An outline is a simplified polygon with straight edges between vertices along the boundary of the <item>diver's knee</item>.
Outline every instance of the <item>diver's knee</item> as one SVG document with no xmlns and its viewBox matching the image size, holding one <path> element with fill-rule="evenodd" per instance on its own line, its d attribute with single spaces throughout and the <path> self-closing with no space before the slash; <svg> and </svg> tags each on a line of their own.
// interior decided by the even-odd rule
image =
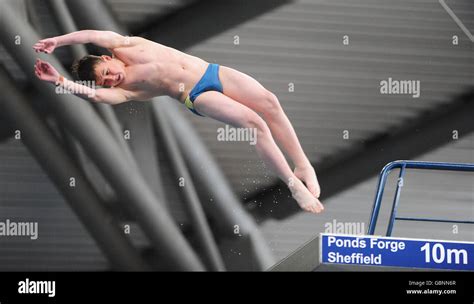
<svg viewBox="0 0 474 304">
<path fill-rule="evenodd" d="M 277 114 L 281 112 L 282 108 L 278 99 L 275 94 L 268 90 L 265 90 L 264 94 L 263 95 L 263 99 L 262 104 L 263 102 L 262 113 L 264 117 L 267 117 L 272 116 Z"/>
</svg>

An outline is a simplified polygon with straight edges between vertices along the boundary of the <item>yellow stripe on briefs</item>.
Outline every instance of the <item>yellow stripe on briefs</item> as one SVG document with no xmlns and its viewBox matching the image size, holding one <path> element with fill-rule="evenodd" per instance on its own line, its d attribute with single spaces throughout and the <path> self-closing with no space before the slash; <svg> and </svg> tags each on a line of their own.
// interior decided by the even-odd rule
<svg viewBox="0 0 474 304">
<path fill-rule="evenodd" d="M 192 101 L 190 99 L 189 95 L 188 95 L 185 100 L 184 102 L 187 108 L 190 109 L 194 110 L 194 106 Z"/>
</svg>

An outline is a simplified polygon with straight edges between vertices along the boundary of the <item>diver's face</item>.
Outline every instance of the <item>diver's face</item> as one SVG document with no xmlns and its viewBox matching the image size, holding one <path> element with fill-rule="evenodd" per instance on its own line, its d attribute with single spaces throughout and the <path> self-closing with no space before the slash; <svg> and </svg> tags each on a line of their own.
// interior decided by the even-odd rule
<svg viewBox="0 0 474 304">
<path fill-rule="evenodd" d="M 97 85 L 107 87 L 115 87 L 124 81 L 125 77 L 125 70 L 123 62 L 117 59 L 113 58 L 109 56 L 102 56 L 102 61 L 95 65 L 96 83 Z"/>
</svg>

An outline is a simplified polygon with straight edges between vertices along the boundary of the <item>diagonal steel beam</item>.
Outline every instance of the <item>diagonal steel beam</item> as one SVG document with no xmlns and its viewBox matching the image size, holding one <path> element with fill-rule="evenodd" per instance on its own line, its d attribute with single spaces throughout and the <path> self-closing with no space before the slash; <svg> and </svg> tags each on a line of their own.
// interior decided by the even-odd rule
<svg viewBox="0 0 474 304">
<path fill-rule="evenodd" d="M 95 104 L 94 106 L 98 112 L 110 128 L 112 132 L 123 149 L 124 154 L 132 164 L 136 164 L 129 147 L 124 139 L 121 126 L 115 114 L 111 105 L 103 104 Z M 64 34 L 77 31 L 77 27 L 74 22 L 71 14 L 64 0 L 48 0 L 48 3 L 59 25 L 61 30 Z M 72 45 L 70 47 L 75 58 L 79 58 L 88 55 L 85 45 Z"/>
<path fill-rule="evenodd" d="M 162 200 L 164 191 L 157 164 L 156 156 L 148 150 L 144 150 L 139 148 L 141 144 L 153 145 L 153 139 L 149 136 L 153 131 L 150 116 L 145 107 L 141 102 L 131 102 L 125 104 L 115 105 L 113 111 L 109 105 L 103 104 L 94 104 L 101 115 L 107 122 L 119 140 L 119 144 L 123 147 L 126 155 L 139 168 L 157 197 Z M 78 3 L 78 1 L 56 0 L 50 0 L 51 4 L 60 3 L 61 10 L 75 12 L 72 16 L 75 21 L 74 28 L 64 28 L 69 32 L 75 31 L 79 29 L 87 29 L 92 28 L 98 30 L 110 30 L 110 24 L 113 24 L 116 32 L 123 32 L 123 30 L 113 17 L 108 13 L 109 9 L 105 3 L 101 1 L 87 0 Z M 139 128 L 141 132 L 134 132 L 127 145 L 123 137 L 122 126 L 127 127 L 130 131 Z M 143 119 L 136 120 L 130 113 L 139 113 L 143 115 Z M 108 50 L 98 48 L 98 51 L 108 52 Z M 135 154 L 131 153 L 130 146 L 134 150 Z M 121 125 L 118 124 L 120 119 Z"/>
<path fill-rule="evenodd" d="M 221 247 L 228 247 L 224 255 L 229 270 L 264 270 L 271 266 L 274 260 L 265 240 L 253 218 L 248 214 L 234 193 L 225 176 L 205 145 L 200 139 L 199 135 L 194 129 L 192 123 L 185 118 L 179 110 L 177 103 L 168 97 L 155 98 L 157 110 L 163 112 L 173 120 L 172 128 L 173 134 L 178 142 L 195 183 L 206 211 L 214 220 L 221 238 L 228 241 L 223 243 Z M 235 231 L 236 227 L 239 232 Z"/>
<path fill-rule="evenodd" d="M 160 133 L 164 143 L 164 147 L 170 157 L 172 166 L 173 166 L 176 180 L 181 178 L 185 181 L 185 185 L 182 189 L 182 196 L 186 203 L 184 204 L 187 208 L 188 214 L 193 224 L 193 229 L 197 239 L 204 254 L 205 258 L 210 270 L 215 271 L 224 271 L 225 267 L 224 262 L 220 253 L 213 234 L 208 222 L 200 200 L 199 199 L 196 188 L 191 178 L 191 176 L 177 142 L 174 136 L 169 136 L 172 134 L 171 125 L 167 116 L 163 111 L 159 111 L 157 107 L 152 108 L 154 117 L 154 121 L 157 126 L 155 129 Z"/>
<path fill-rule="evenodd" d="M 110 187 L 95 167 L 82 151 L 77 147 L 77 143 L 73 137 L 67 132 L 63 131 L 62 134 L 70 149 L 71 153 L 75 154 L 77 160 L 89 179 L 93 181 L 94 186 L 101 192 L 103 197 L 110 201 L 116 200 L 115 194 L 109 191 Z M 92 104 L 99 114 L 107 124 L 114 135 L 119 145 L 122 147 L 124 156 L 131 164 L 136 166 L 135 160 L 130 148 L 125 141 L 122 132 L 122 127 L 111 105 L 100 103 Z M 64 0 L 48 0 L 47 2 L 55 19 L 59 26 L 60 30 L 63 34 L 72 32 L 77 30 L 76 26 L 73 20 L 70 12 Z M 76 58 L 81 58 L 88 55 L 87 48 L 83 45 L 72 45 L 67 49 L 71 50 L 72 55 Z M 37 15 L 36 11 L 32 11 L 30 14 Z"/>
<path fill-rule="evenodd" d="M 50 106 L 57 120 L 71 132 L 81 143 L 88 154 L 110 183 L 130 211 L 134 212 L 141 226 L 156 250 L 163 254 L 163 258 L 168 262 L 171 268 L 178 270 L 204 270 L 203 265 L 177 227 L 170 216 L 148 186 L 146 181 L 136 167 L 128 164 L 117 152 L 121 150 L 112 134 L 92 108 L 90 104 L 72 95 L 61 95 L 55 94 L 54 89 L 34 77 L 33 69 L 36 57 L 31 47 L 39 38 L 34 29 L 22 20 L 8 2 L 0 2 L 0 40 L 8 51 L 30 78 L 35 87 L 44 97 L 44 102 Z M 47 56 L 39 55 L 58 69 L 61 74 L 68 75 L 54 56 Z M 18 34 L 21 39 L 21 44 L 15 44 L 15 38 Z"/>
<path fill-rule="evenodd" d="M 48 127 L 31 108 L 26 96 L 16 86 L 6 71 L 0 65 L 0 85 L 2 89 L 2 100 L 0 104 L 1 112 L 5 114 L 23 134 L 22 142 L 32 153 L 59 190 L 64 196 L 75 213 L 94 239 L 110 263 L 113 270 L 143 271 L 149 269 L 137 250 L 126 237 L 113 217 L 104 207 L 101 200 L 79 168 L 75 166 L 73 161 Z M 76 187 L 71 189 L 68 182 L 72 176 L 76 181 Z"/>
<path fill-rule="evenodd" d="M 219 244 L 226 248 L 224 258 L 228 270 L 261 270 L 266 269 L 273 264 L 273 258 L 257 225 L 244 209 L 227 182 L 223 174 L 191 125 L 177 108 L 176 102 L 166 97 L 154 98 L 152 106 L 165 113 L 168 117 L 172 117 L 173 122 L 170 127 L 174 134 L 193 177 L 199 177 L 194 180 L 202 186 L 198 193 L 206 192 L 208 196 L 214 197 L 215 203 L 211 204 L 204 204 L 205 211 L 212 217 L 219 227 L 220 236 L 226 239 L 226 244 Z M 113 17 L 102 1 L 93 0 L 73 1 L 69 0 L 68 4 L 73 11 L 80 12 L 75 15 L 84 28 L 89 28 L 109 30 L 124 34 L 123 28 Z M 207 167 L 207 174 L 203 174 L 201 166 Z M 237 225 L 240 233 L 234 233 Z"/>
</svg>

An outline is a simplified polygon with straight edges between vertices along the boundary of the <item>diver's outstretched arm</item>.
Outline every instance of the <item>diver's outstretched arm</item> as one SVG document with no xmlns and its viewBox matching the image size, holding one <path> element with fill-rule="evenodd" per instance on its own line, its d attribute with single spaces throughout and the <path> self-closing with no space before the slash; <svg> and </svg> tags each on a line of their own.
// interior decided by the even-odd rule
<svg viewBox="0 0 474 304">
<path fill-rule="evenodd" d="M 58 47 L 76 44 L 82 44 L 91 43 L 104 48 L 111 49 L 124 46 L 129 46 L 137 42 L 137 37 L 133 37 L 123 36 L 114 32 L 110 31 L 82 30 L 64 35 L 50 38 L 46 38 L 38 41 L 32 48 L 37 52 L 42 52 L 50 54 Z"/>
</svg>

